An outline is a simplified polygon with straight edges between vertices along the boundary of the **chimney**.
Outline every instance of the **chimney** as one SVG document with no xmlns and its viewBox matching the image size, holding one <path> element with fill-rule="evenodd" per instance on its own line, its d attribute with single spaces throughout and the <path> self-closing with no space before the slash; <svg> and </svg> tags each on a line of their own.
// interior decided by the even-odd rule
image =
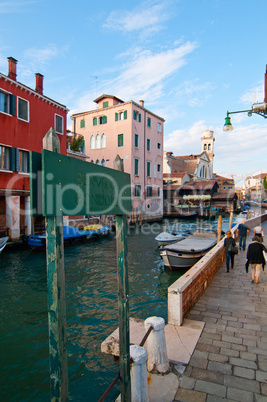
<svg viewBox="0 0 267 402">
<path fill-rule="evenodd" d="M 267 103 L 267 64 L 266 67 L 265 80 L 265 84 L 264 99 L 264 103 Z"/>
<path fill-rule="evenodd" d="M 13 80 L 16 81 L 17 74 L 16 72 L 16 68 L 17 60 L 12 57 L 8 57 L 9 64 L 8 77 Z"/>
<path fill-rule="evenodd" d="M 38 94 L 43 95 L 43 80 L 44 76 L 42 74 L 38 73 L 35 74 L 36 78 L 36 86 L 35 90 Z"/>
<path fill-rule="evenodd" d="M 141 107 L 144 107 L 144 101 L 142 100 L 139 101 Z"/>
</svg>

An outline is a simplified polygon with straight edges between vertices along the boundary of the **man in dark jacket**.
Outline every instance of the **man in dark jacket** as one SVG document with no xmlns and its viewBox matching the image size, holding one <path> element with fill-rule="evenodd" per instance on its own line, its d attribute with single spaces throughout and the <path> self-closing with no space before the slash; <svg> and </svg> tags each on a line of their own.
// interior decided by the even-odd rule
<svg viewBox="0 0 267 402">
<path fill-rule="evenodd" d="M 240 223 L 237 229 L 237 235 L 239 235 L 239 245 L 240 251 L 242 248 L 244 252 L 246 248 L 246 239 L 248 234 L 249 236 L 249 228 L 245 223 L 245 218 L 244 220 L 243 218 L 242 223 Z"/>
<path fill-rule="evenodd" d="M 265 261 L 264 254 L 263 256 L 263 251 L 267 252 L 267 250 L 263 244 L 261 242 L 261 238 L 255 235 L 252 239 L 253 242 L 248 246 L 247 255 L 247 265 L 251 264 L 252 268 L 251 267 L 252 278 L 251 282 L 253 283 L 255 279 L 255 275 L 256 277 L 256 284 L 260 283 L 259 282 L 259 278 L 263 267 L 264 270 Z"/>
</svg>

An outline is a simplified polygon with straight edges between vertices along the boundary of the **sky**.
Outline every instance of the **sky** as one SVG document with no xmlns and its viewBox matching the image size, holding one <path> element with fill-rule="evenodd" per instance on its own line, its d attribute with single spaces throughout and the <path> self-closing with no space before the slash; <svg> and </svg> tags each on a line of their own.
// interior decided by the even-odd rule
<svg viewBox="0 0 267 402">
<path fill-rule="evenodd" d="M 144 100 L 146 108 L 165 119 L 164 128 L 164 151 L 172 151 L 174 155 L 200 154 L 201 150 L 201 139 L 203 131 L 209 129 L 214 131 L 215 143 L 214 172 L 235 179 L 236 186 L 242 185 L 246 175 L 267 172 L 267 119 L 255 114 L 249 118 L 245 112 L 231 115 L 234 131 L 226 133 L 222 131 L 227 111 L 240 111 L 250 109 L 254 102 L 264 102 L 264 77 L 267 61 L 266 30 L 267 0 L 258 0 L 255 4 L 247 0 L 149 0 L 107 1 L 96 2 L 85 0 L 70 1 L 32 0 L 0 0 L 0 72 L 8 74 L 7 57 L 11 56 L 18 60 L 17 69 L 17 81 L 35 89 L 35 73 L 44 74 L 44 94 L 68 107 L 68 128 L 72 129 L 70 116 L 74 113 L 95 109 L 94 99 L 104 93 L 114 95 L 126 101 Z"/>
</svg>

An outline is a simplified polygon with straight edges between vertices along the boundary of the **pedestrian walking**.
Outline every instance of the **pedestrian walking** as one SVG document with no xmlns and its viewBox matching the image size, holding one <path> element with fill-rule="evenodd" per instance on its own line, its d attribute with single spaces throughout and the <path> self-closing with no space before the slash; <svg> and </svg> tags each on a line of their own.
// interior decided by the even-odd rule
<svg viewBox="0 0 267 402">
<path fill-rule="evenodd" d="M 263 242 L 264 234 L 264 233 L 263 229 L 261 225 L 257 225 L 259 226 L 255 227 L 253 234 L 252 238 L 253 236 L 253 239 L 256 235 L 257 236 L 261 238 L 261 242 Z"/>
<path fill-rule="evenodd" d="M 242 248 L 244 252 L 246 248 L 246 241 L 247 237 L 249 234 L 249 228 L 245 223 L 245 218 L 244 220 L 243 218 L 242 223 L 240 223 L 237 229 L 237 235 L 239 235 L 239 247 L 240 251 Z"/>
<path fill-rule="evenodd" d="M 255 236 L 252 238 L 252 242 L 248 247 L 247 251 L 246 272 L 248 272 L 248 268 L 250 264 L 251 266 L 251 273 L 252 277 L 251 281 L 253 284 L 256 278 L 256 284 L 260 283 L 259 282 L 260 275 L 262 271 L 263 270 L 266 262 L 264 257 L 263 252 L 267 252 L 267 251 L 266 247 L 262 244 L 261 239 L 259 236 Z"/>
<path fill-rule="evenodd" d="M 226 256 L 226 264 L 227 272 L 229 272 L 230 268 L 230 261 L 232 270 L 234 267 L 234 257 L 236 253 L 236 251 L 234 251 L 236 244 L 235 240 L 232 236 L 232 232 L 228 230 L 226 234 L 227 236 L 224 241 L 225 252 Z"/>
</svg>

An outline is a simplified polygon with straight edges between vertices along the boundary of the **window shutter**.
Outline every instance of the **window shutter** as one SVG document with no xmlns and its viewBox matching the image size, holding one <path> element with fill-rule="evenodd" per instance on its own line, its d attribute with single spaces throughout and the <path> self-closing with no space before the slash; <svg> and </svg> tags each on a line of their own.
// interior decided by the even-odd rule
<svg viewBox="0 0 267 402">
<path fill-rule="evenodd" d="M 116 111 L 115 116 L 115 121 L 118 121 L 118 113 Z"/>
<path fill-rule="evenodd" d="M 15 171 L 16 167 L 15 160 L 15 155 L 16 149 L 14 148 L 10 148 L 10 169 L 11 171 Z"/>
<path fill-rule="evenodd" d="M 136 121 L 137 118 L 136 111 L 134 109 L 134 118 Z"/>
<path fill-rule="evenodd" d="M 26 156 L 27 154 L 27 173 L 31 172 L 30 171 L 30 152 L 27 152 Z"/>
<path fill-rule="evenodd" d="M 16 148 L 15 151 L 15 166 L 16 164 L 15 169 L 15 171 L 18 172 L 20 171 L 19 162 L 19 149 Z"/>
<path fill-rule="evenodd" d="M 103 116 L 103 124 L 106 124 L 107 122 L 107 116 Z"/>
<path fill-rule="evenodd" d="M 124 119 L 127 119 L 127 110 L 125 110 L 124 113 Z"/>
<path fill-rule="evenodd" d="M 80 128 L 84 128 L 85 126 L 85 121 L 83 118 L 80 122 Z"/>
<path fill-rule="evenodd" d="M 16 115 L 16 96 L 12 94 L 10 94 L 9 97 L 9 113 L 14 116 Z"/>
<path fill-rule="evenodd" d="M 93 118 L 93 126 L 97 125 L 97 118 L 95 118 L 97 117 Z"/>
<path fill-rule="evenodd" d="M 138 119 L 139 122 L 141 122 L 141 114 L 139 114 Z"/>
<path fill-rule="evenodd" d="M 104 101 L 106 102 L 103 102 L 103 108 L 109 107 L 108 106 L 108 101 Z"/>
</svg>

